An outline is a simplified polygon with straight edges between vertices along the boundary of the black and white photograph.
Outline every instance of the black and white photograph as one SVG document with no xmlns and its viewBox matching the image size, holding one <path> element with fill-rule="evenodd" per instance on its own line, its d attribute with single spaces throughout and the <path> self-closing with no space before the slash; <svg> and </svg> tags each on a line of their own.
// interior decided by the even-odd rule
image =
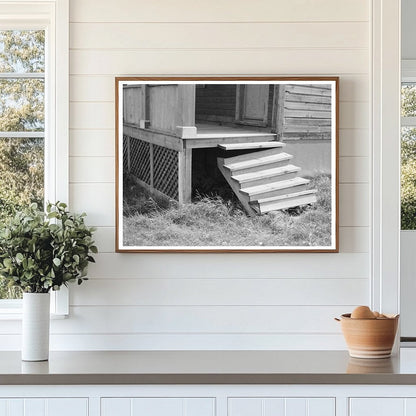
<svg viewBox="0 0 416 416">
<path fill-rule="evenodd" d="M 116 78 L 117 218 L 117 248 L 118 252 L 175 251 L 232 251 L 287 251 L 336 252 L 338 248 L 337 228 L 338 164 L 338 77 L 292 78 L 135 78 Z"/>
</svg>

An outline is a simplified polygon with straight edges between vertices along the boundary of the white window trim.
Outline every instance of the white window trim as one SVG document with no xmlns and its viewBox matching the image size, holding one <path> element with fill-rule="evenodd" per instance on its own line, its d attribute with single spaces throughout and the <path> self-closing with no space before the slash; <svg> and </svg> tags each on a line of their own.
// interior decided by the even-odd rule
<svg viewBox="0 0 416 416">
<path fill-rule="evenodd" d="M 48 117 L 45 124 L 45 179 L 46 199 L 53 202 L 58 201 L 69 202 L 69 75 L 69 0 L 0 0 L 0 29 L 19 29 L 32 28 L 47 29 L 46 56 L 45 105 Z M 51 304 L 51 311 L 53 315 L 62 316 L 69 314 L 69 296 L 67 288 L 62 287 L 60 291 L 52 291 Z M 21 318 L 21 309 L 18 302 L 8 301 L 0 301 L 0 319 L 6 319 Z"/>
<path fill-rule="evenodd" d="M 399 313 L 400 309 L 400 154 L 400 86 L 401 82 L 400 65 L 400 53 L 401 13 L 400 0 L 373 0 L 372 5 L 373 26 L 372 61 L 373 88 L 371 93 L 372 105 L 372 205 L 371 209 L 372 217 L 371 302 L 372 308 L 389 313 Z"/>
</svg>

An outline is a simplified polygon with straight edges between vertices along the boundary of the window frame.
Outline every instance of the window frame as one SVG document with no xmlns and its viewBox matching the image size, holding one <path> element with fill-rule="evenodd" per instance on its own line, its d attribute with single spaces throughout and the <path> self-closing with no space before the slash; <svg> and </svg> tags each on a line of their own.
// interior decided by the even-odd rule
<svg viewBox="0 0 416 416">
<path fill-rule="evenodd" d="M 44 130 L 45 150 L 45 201 L 57 201 L 68 202 L 69 198 L 69 0 L 0 0 L 0 30 L 45 30 L 45 126 Z M 67 288 L 62 287 L 60 291 L 51 291 L 51 314 L 58 316 L 63 316 L 69 314 L 69 296 Z M 21 317 L 21 300 L 0 300 L 0 319 L 17 319 Z"/>
</svg>

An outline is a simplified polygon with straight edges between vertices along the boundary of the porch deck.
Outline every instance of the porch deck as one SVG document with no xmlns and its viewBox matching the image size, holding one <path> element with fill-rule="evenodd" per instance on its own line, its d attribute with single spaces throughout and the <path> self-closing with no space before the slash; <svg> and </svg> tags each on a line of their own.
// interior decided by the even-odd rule
<svg viewBox="0 0 416 416">
<path fill-rule="evenodd" d="M 194 136 L 183 138 L 185 147 L 189 149 L 194 148 L 205 148 L 216 147 L 221 144 L 244 143 L 248 141 L 253 142 L 259 142 L 272 141 L 276 139 L 276 134 L 258 131 L 252 128 L 245 126 L 228 126 L 216 124 L 202 124 L 196 123 L 197 130 L 197 134 Z"/>
</svg>

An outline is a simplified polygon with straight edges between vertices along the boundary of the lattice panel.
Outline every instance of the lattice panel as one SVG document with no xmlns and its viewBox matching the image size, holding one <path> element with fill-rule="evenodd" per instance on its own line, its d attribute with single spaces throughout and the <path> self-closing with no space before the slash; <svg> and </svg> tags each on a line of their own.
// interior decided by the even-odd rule
<svg viewBox="0 0 416 416">
<path fill-rule="evenodd" d="M 150 143 L 134 138 L 130 138 L 130 173 L 136 176 L 137 178 L 150 185 L 151 183 L 150 158 Z"/>
<path fill-rule="evenodd" d="M 124 135 L 123 138 L 123 170 L 124 172 L 128 172 L 129 171 L 128 154 L 129 141 L 129 137 Z"/>
<path fill-rule="evenodd" d="M 178 200 L 178 152 L 158 145 L 153 145 L 154 167 L 154 188 L 173 199 Z"/>
</svg>

